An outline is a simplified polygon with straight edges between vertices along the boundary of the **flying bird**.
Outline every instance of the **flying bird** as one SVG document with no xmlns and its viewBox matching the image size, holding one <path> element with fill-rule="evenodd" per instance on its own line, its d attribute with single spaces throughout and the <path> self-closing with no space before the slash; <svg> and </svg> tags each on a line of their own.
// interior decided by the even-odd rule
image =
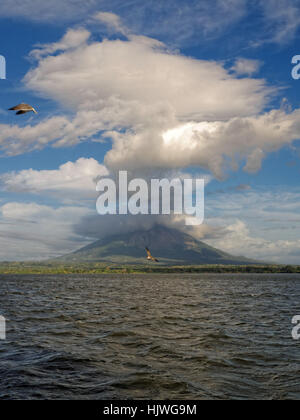
<svg viewBox="0 0 300 420">
<path fill-rule="evenodd" d="M 159 260 L 153 257 L 151 254 L 150 250 L 146 247 L 145 249 L 146 249 L 148 257 L 147 256 L 147 260 L 153 261 L 155 262 L 159 262 Z"/>
<path fill-rule="evenodd" d="M 16 114 L 16 115 L 20 115 L 25 114 L 29 112 L 35 112 L 33 113 L 37 114 L 37 111 L 30 105 L 23 103 L 9 109 L 11 111 L 17 111 Z"/>
</svg>

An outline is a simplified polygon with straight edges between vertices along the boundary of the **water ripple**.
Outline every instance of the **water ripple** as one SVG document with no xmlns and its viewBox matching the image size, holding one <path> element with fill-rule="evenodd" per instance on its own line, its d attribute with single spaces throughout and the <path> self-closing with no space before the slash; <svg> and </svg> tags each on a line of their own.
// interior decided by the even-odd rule
<svg viewBox="0 0 300 420">
<path fill-rule="evenodd" d="M 4 276 L 0 282 L 0 314 L 7 318 L 7 340 L 0 343 L 0 399 L 6 399 L 205 399 L 298 399 L 300 395 L 299 372 L 300 360 L 299 343 L 291 339 L 291 318 L 299 313 L 300 275 L 205 275 L 130 276 L 126 275 L 80 276 Z"/>
</svg>

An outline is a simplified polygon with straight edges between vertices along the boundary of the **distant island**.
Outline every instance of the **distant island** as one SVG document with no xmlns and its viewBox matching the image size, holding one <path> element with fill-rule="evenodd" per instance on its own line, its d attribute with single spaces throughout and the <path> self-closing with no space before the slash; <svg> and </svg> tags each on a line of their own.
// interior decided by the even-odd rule
<svg viewBox="0 0 300 420">
<path fill-rule="evenodd" d="M 252 260 L 242 256 L 234 256 L 212 247 L 183 232 L 160 225 L 156 225 L 151 229 L 143 231 L 136 231 L 104 238 L 65 256 L 42 262 L 0 262 L 0 274 L 108 274 L 112 273 L 121 274 L 140 274 L 196 273 L 300 273 L 300 266 L 270 264 Z M 149 247 L 155 256 L 159 259 L 159 263 L 148 262 L 145 247 Z"/>
<path fill-rule="evenodd" d="M 259 264 L 258 262 L 242 256 L 234 256 L 213 247 L 205 243 L 182 231 L 161 225 L 156 225 L 152 228 L 147 230 L 138 230 L 121 234 L 109 236 L 95 242 L 70 254 L 61 257 L 55 260 L 66 263 L 99 263 L 125 265 L 147 265 L 147 256 L 145 248 L 148 247 L 158 260 L 160 266 L 172 266 L 209 265 L 242 265 Z"/>
</svg>

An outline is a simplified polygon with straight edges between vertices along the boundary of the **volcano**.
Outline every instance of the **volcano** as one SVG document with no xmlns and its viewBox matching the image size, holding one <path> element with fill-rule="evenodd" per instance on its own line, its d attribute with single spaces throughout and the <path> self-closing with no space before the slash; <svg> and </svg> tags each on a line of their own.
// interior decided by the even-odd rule
<svg viewBox="0 0 300 420">
<path fill-rule="evenodd" d="M 177 230 L 168 228 L 160 225 L 156 225 L 152 229 L 143 231 L 137 231 L 120 235 L 116 235 L 104 238 L 60 259 L 61 260 L 72 262 L 98 262 L 122 264 L 149 264 L 146 259 L 147 255 L 144 247 L 150 248 L 154 256 L 158 258 L 161 264 L 168 265 L 193 265 L 210 264 L 237 265 L 250 264 L 255 262 L 243 257 L 236 257 L 214 248 L 202 242 L 187 234 Z"/>
</svg>

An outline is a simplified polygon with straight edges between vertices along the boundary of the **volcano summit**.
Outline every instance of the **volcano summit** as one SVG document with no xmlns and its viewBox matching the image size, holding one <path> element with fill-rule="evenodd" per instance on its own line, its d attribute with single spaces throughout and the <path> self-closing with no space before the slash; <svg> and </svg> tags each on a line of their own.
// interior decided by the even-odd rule
<svg viewBox="0 0 300 420">
<path fill-rule="evenodd" d="M 120 235 L 116 235 L 104 238 L 60 259 L 69 262 L 101 262 L 123 264 L 148 264 L 145 252 L 145 247 L 149 247 L 159 260 L 160 264 L 169 265 L 189 265 L 212 264 L 225 264 L 240 265 L 252 263 L 254 262 L 244 257 L 236 257 L 214 248 L 204 243 L 185 233 L 159 225 L 155 225 L 152 229 L 143 231 L 141 230 Z"/>
</svg>

